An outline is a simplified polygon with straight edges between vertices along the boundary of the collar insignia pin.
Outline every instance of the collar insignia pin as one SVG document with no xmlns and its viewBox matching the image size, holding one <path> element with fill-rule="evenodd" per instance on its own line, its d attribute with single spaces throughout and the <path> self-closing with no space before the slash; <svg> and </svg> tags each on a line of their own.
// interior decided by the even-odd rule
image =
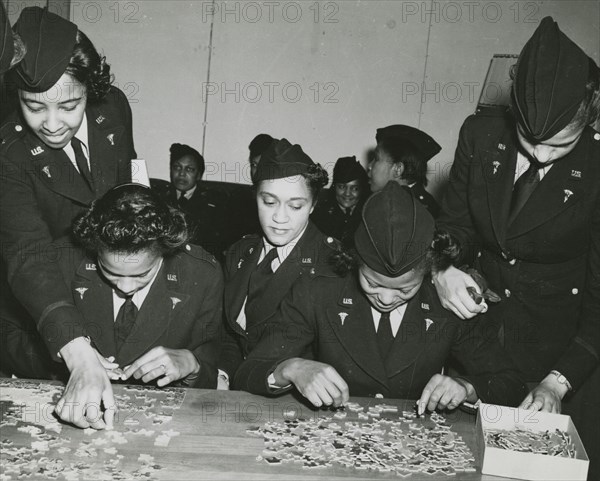
<svg viewBox="0 0 600 481">
<path fill-rule="evenodd" d="M 240 269 L 243 263 L 243 259 L 240 259 L 237 265 L 237 269 Z"/>
<path fill-rule="evenodd" d="M 348 315 L 349 314 L 345 312 L 341 312 L 337 314 L 340 318 L 340 320 L 343 327 L 345 320 Z"/>
<path fill-rule="evenodd" d="M 105 119 L 106 118 L 102 115 L 99 115 L 95 120 L 97 124 L 101 124 Z"/>
<path fill-rule="evenodd" d="M 574 178 L 581 179 L 582 175 L 581 171 L 577 170 L 571 170 L 571 177 Z"/>
<path fill-rule="evenodd" d="M 504 151 L 506 150 L 506 148 L 505 144 L 501 143 L 498 144 L 498 149 Z"/>
<path fill-rule="evenodd" d="M 249 249 L 248 253 L 251 254 L 254 252 L 254 248 L 253 247 L 249 248 Z"/>
<path fill-rule="evenodd" d="M 52 178 L 51 177 L 49 166 L 44 166 L 42 170 L 42 171 L 48 178 Z"/>
<path fill-rule="evenodd" d="M 494 176 L 497 172 L 501 164 L 499 161 L 495 160 L 494 162 L 493 160 L 493 174 Z"/>
<path fill-rule="evenodd" d="M 432 320 L 427 318 L 426 320 L 425 318 L 426 330 L 427 332 L 433 323 L 433 321 Z"/>
<path fill-rule="evenodd" d="M 112 133 L 108 135 L 107 138 L 111 145 L 114 146 L 114 133 Z"/>
<path fill-rule="evenodd" d="M 31 150 L 32 155 L 36 156 L 42 154 L 44 151 L 42 147 L 40 146 L 38 146 Z"/>
<path fill-rule="evenodd" d="M 182 300 L 176 297 L 171 297 L 172 305 L 172 309 L 174 309 L 176 305 Z"/>
<path fill-rule="evenodd" d="M 85 268 L 87 270 L 91 270 L 95 271 L 96 269 L 96 264 L 92 263 L 86 263 Z"/>
<path fill-rule="evenodd" d="M 167 274 L 167 280 L 177 282 L 177 275 L 175 274 Z"/>
<path fill-rule="evenodd" d="M 573 195 L 573 193 L 572 191 L 568 189 L 564 189 L 564 194 L 565 194 L 564 198 L 563 203 L 566 203 L 571 195 Z"/>
<path fill-rule="evenodd" d="M 353 305 L 353 299 L 351 298 L 343 298 L 342 303 L 346 305 Z"/>
<path fill-rule="evenodd" d="M 430 307 L 428 303 L 421 303 L 421 308 L 425 310 L 430 310 Z"/>
<path fill-rule="evenodd" d="M 84 287 L 74 289 L 79 293 L 81 300 L 85 299 L 84 298 L 84 295 L 88 288 Z"/>
<path fill-rule="evenodd" d="M 302 258 L 301 261 L 304 264 L 308 264 L 312 263 L 312 258 Z"/>
</svg>

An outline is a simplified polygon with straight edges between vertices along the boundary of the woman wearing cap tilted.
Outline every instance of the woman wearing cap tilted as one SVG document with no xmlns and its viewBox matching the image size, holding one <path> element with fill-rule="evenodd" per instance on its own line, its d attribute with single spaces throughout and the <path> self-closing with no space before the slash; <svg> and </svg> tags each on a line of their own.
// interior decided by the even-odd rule
<svg viewBox="0 0 600 481">
<path fill-rule="evenodd" d="M 264 235 L 246 236 L 228 250 L 224 267 L 226 280 L 224 298 L 225 330 L 219 366 L 224 378 L 231 380 L 241 362 L 252 350 L 265 330 L 270 329 L 270 320 L 277 309 L 281 300 L 300 277 L 310 277 L 327 270 L 329 257 L 338 247 L 338 241 L 324 235 L 308 219 L 315 206 L 320 189 L 327 184 L 327 173 L 319 164 L 315 164 L 299 145 L 293 145 L 285 139 L 274 141 L 262 155 L 254 177 L 254 184 L 259 220 Z"/>
<path fill-rule="evenodd" d="M 571 414 L 589 452 L 599 453 L 597 404 L 600 395 L 600 213 L 600 135 L 590 127 L 600 116 L 600 73 L 597 64 L 565 35 L 550 17 L 545 17 L 522 51 L 514 75 L 511 114 L 469 116 L 462 127 L 448 189 L 443 203 L 439 226 L 452 234 L 464 248 L 466 261 L 476 260 L 476 264 L 494 291 L 502 294 L 502 302 L 489 308 L 488 317 L 496 322 L 506 351 L 525 373 L 526 380 L 537 385 L 523 403 L 524 407 Z M 470 278 L 453 267 L 435 277 L 443 304 L 465 319 L 471 317 L 486 307 L 475 304 L 466 291 L 467 286 L 476 287 Z"/>
<path fill-rule="evenodd" d="M 353 235 L 360 222 L 360 214 L 365 200 L 368 195 L 368 180 L 366 171 L 353 155 L 352 157 L 340 157 L 336 162 L 333 173 L 333 182 L 326 199 L 317 205 L 310 218 L 322 232 L 341 241 L 344 246 L 349 247 L 353 246 Z"/>
<path fill-rule="evenodd" d="M 0 193 L 0 239 L 3 245 L 2 254 L 12 291 L 33 319 L 23 318 L 23 322 L 37 328 L 55 361 L 62 358 L 71 371 L 71 378 L 64 395 L 66 400 L 75 402 L 77 407 L 68 413 L 59 413 L 64 419 L 85 427 L 91 425 L 83 407 L 88 401 L 98 404 L 102 395 L 112 400 L 111 385 L 82 333 L 80 315 L 72 304 L 71 294 L 54 262 L 52 244 L 54 240 L 68 233 L 74 217 L 113 186 L 131 179 L 131 159 L 135 157 L 132 135 L 131 112 L 124 93 L 111 86 L 110 68 L 89 40 L 73 23 L 38 7 L 24 8 L 14 27 L 27 48 L 26 56 L 9 74 L 17 89 L 20 111 L 13 113 L 1 129 L 0 159 L 3 178 Z M 7 299 L 8 289 L 3 289 L 3 309 L 16 303 Z M 104 427 L 104 422 L 93 422 L 93 427 Z"/>
<path fill-rule="evenodd" d="M 404 186 L 391 182 L 366 201 L 360 225 L 355 234 L 356 255 L 354 259 L 345 254 L 338 255 L 345 263 L 357 265 L 343 277 L 328 273 L 301 279 L 283 301 L 271 328 L 237 371 L 234 387 L 262 394 L 277 393 L 294 386 L 316 406 L 344 404 L 349 395 L 420 399 L 419 410 L 457 407 L 464 401 L 476 402 L 478 398 L 488 402 L 512 405 L 518 403 L 526 392 L 517 370 L 506 358 L 494 337 L 485 336 L 484 322 L 472 321 L 466 323 L 442 307 L 428 275 L 433 264 L 445 263 L 452 250 L 447 238 L 434 235 L 434 219 Z M 450 355 L 454 356 L 465 368 L 466 374 L 459 379 L 439 374 Z M 305 357 L 304 352 L 314 352 L 314 360 Z"/>
</svg>

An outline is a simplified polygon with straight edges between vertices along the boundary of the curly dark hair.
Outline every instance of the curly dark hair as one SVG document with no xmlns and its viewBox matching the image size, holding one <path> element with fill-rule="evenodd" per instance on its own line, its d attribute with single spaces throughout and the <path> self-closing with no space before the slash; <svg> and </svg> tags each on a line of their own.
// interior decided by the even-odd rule
<svg viewBox="0 0 600 481">
<path fill-rule="evenodd" d="M 309 189 L 311 193 L 312 197 L 313 205 L 318 200 L 319 194 L 323 187 L 328 184 L 329 178 L 327 171 L 319 164 L 315 163 L 309 167 L 308 172 L 300 175 L 306 180 Z"/>
<path fill-rule="evenodd" d="M 435 272 L 442 271 L 455 264 L 458 260 L 461 253 L 460 245 L 454 237 L 445 231 L 438 229 L 434 233 L 433 241 L 428 249 L 424 258 L 415 268 L 415 270 L 430 272 Z M 353 271 L 356 271 L 362 262 L 355 248 L 351 248 L 333 253 L 329 258 L 329 263 L 335 273 L 340 276 L 344 276 Z"/>
<path fill-rule="evenodd" d="M 174 253 L 188 241 L 189 233 L 183 213 L 170 207 L 151 189 L 139 184 L 123 184 L 112 189 L 99 199 L 93 202 L 92 206 L 74 221 L 73 230 L 74 239 L 89 252 L 95 254 L 100 251 L 119 252 L 131 254 L 146 250 L 157 252 L 164 256 Z"/>
<path fill-rule="evenodd" d="M 108 94 L 114 77 L 110 74 L 110 67 L 106 62 L 106 57 L 100 55 L 90 40 L 82 31 L 77 31 L 76 41 L 71 58 L 65 72 L 70 75 L 86 87 L 88 101 L 92 103 L 100 101 Z"/>
</svg>

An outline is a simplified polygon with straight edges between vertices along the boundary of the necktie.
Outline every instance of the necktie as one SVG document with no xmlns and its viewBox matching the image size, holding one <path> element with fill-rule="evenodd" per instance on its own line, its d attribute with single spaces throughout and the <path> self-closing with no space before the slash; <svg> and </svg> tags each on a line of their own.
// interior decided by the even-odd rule
<svg viewBox="0 0 600 481">
<path fill-rule="evenodd" d="M 394 340 L 390 319 L 390 312 L 385 312 L 381 314 L 381 315 L 377 332 L 377 340 L 379 349 L 382 359 L 386 359 L 388 353 L 392 345 Z"/>
<path fill-rule="evenodd" d="M 513 222 L 526 203 L 540 181 L 539 168 L 534 162 L 530 162 L 530 166 L 517 180 L 513 188 L 509 218 L 509 225 Z"/>
<path fill-rule="evenodd" d="M 138 310 L 131 297 L 127 297 L 125 301 L 121 306 L 118 312 L 115 324 L 115 338 L 116 350 L 118 353 L 129 335 L 135 322 L 137 316 Z"/>
<path fill-rule="evenodd" d="M 249 280 L 248 293 L 245 310 L 246 318 L 246 326 L 250 326 L 250 319 L 257 312 L 265 297 L 265 291 L 269 280 L 273 273 L 271 265 L 277 254 L 277 248 L 272 248 L 257 266 L 257 267 L 251 275 Z"/>
<path fill-rule="evenodd" d="M 189 201 L 186 196 L 182 193 L 179 197 L 178 202 L 180 209 L 185 210 L 186 210 Z"/>
<path fill-rule="evenodd" d="M 73 149 L 75 156 L 76 163 L 80 173 L 85 180 L 89 187 L 93 190 L 93 185 L 92 178 L 90 170 L 88 166 L 88 161 L 83 152 L 82 145 L 81 141 L 74 136 L 71 141 L 71 145 Z"/>
</svg>

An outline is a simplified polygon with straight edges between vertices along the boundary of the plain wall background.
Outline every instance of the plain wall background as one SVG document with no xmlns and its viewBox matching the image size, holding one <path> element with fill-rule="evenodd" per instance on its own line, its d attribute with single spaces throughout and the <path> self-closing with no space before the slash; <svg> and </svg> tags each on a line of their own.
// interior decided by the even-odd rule
<svg viewBox="0 0 600 481">
<path fill-rule="evenodd" d="M 545 15 L 552 15 L 564 32 L 587 52 L 597 63 L 600 59 L 600 1 L 580 1 L 433 1 L 374 0 L 302 1 L 200 1 L 161 0 L 71 1 L 69 16 L 106 55 L 119 85 L 129 98 L 133 112 L 135 141 L 138 156 L 147 160 L 151 177 L 168 178 L 168 150 L 172 142 L 187 143 L 203 152 L 208 165 L 205 179 L 249 183 L 248 142 L 261 131 L 298 143 L 316 161 L 326 166 L 331 173 L 336 158 L 355 154 L 366 166 L 368 150 L 374 146 L 376 128 L 400 122 L 422 128 L 442 144 L 442 152 L 430 162 L 430 191 L 437 192 L 448 174 L 462 120 L 475 110 L 492 54 L 517 54 Z M 46 3 L 10 0 L 7 6 L 12 15 L 19 5 Z"/>
</svg>

